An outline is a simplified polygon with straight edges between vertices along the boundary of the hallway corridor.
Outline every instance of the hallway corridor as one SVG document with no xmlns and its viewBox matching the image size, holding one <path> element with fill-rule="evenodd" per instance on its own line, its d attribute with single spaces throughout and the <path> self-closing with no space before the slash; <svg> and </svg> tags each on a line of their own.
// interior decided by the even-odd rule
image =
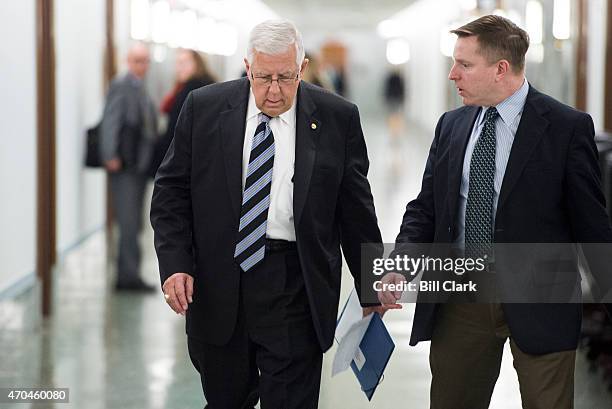
<svg viewBox="0 0 612 409">
<path fill-rule="evenodd" d="M 0 385 L 70 387 L 70 403 L 51 406 L 20 404 L 0 404 L 1 409 L 46 408 L 77 409 L 186 409 L 203 407 L 203 398 L 198 377 L 188 358 L 183 317 L 175 315 L 167 306 L 160 291 L 150 295 L 116 294 L 111 289 L 112 278 L 106 264 L 105 237 L 100 229 L 60 259 L 55 287 L 55 314 L 41 328 L 32 320 L 35 295 L 30 291 L 11 301 L 0 301 L 0 311 L 11 318 L 0 331 Z M 351 370 L 331 379 L 331 368 L 335 347 L 325 355 L 319 408 L 326 409 L 407 408 L 424 409 L 428 407 L 430 375 L 428 361 L 429 343 L 422 343 L 415 347 L 408 346 L 414 304 L 407 304 L 402 311 L 390 311 L 384 318 L 397 346 L 382 381 L 371 403 L 363 396 Z M 371 161 L 370 177 L 384 242 L 393 242 L 407 201 L 418 193 L 423 165 L 432 136 L 410 125 L 399 141 L 391 141 L 381 118 L 369 116 L 362 119 Z M 576 409 L 605 409 L 610 407 L 612 396 L 606 389 L 599 374 L 589 372 L 583 354 L 578 353 L 576 378 Z M 491 409 L 515 409 L 520 407 L 518 387 L 508 347 L 502 366 L 502 372 L 493 396 Z M 158 284 L 157 266 L 152 244 L 152 231 L 148 222 L 142 240 L 145 251 L 144 277 L 148 282 Z M 341 303 L 345 300 L 352 287 L 350 277 L 345 268 Z"/>
</svg>

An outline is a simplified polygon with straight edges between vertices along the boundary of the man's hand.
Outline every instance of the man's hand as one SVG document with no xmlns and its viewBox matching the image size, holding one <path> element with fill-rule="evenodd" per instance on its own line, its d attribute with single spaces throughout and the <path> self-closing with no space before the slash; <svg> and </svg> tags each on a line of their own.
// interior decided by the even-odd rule
<svg viewBox="0 0 612 409">
<path fill-rule="evenodd" d="M 379 301 L 384 305 L 400 305 L 396 302 L 401 298 L 403 291 L 398 290 L 392 291 L 386 289 L 377 293 Z M 399 287 L 402 283 L 407 281 L 403 274 L 395 273 L 387 273 L 382 277 L 381 282 L 384 285 L 382 286 L 391 284 Z"/>
<path fill-rule="evenodd" d="M 166 301 L 171 308 L 178 314 L 186 315 L 185 314 L 188 308 L 188 303 L 192 303 L 193 299 L 193 277 L 186 273 L 179 272 L 172 275 L 165 281 L 162 287 Z"/>
<path fill-rule="evenodd" d="M 118 158 L 114 158 L 105 162 L 105 167 L 108 172 L 114 173 L 119 171 L 122 167 L 122 163 L 120 159 Z"/>
<path fill-rule="evenodd" d="M 378 306 L 366 307 L 362 307 L 363 313 L 363 317 L 365 317 L 374 312 L 376 312 L 380 314 L 378 315 L 384 316 L 385 312 L 390 309 L 401 309 L 402 305 L 395 303 L 391 304 L 387 304 Z"/>
</svg>

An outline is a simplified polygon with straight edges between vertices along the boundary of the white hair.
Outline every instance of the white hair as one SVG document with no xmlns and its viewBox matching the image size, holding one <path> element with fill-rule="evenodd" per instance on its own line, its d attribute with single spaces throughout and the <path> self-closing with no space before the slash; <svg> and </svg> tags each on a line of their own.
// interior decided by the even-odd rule
<svg viewBox="0 0 612 409">
<path fill-rule="evenodd" d="M 260 52 L 271 55 L 276 55 L 284 53 L 293 44 L 296 50 L 296 63 L 299 70 L 305 57 L 305 53 L 301 34 L 293 23 L 287 20 L 267 20 L 255 26 L 252 30 L 250 34 L 247 51 L 247 58 L 249 62 L 253 61 L 254 52 Z"/>
</svg>

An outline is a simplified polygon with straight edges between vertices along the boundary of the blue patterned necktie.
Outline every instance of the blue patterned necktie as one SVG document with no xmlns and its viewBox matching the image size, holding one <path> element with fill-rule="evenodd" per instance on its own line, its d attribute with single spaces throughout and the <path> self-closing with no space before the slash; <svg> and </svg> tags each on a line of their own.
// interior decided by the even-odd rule
<svg viewBox="0 0 612 409">
<path fill-rule="evenodd" d="M 473 151 L 470 163 L 469 184 L 465 218 L 465 235 L 466 255 L 473 257 L 491 256 L 491 244 L 493 240 L 493 209 L 494 191 L 496 139 L 495 134 L 495 122 L 499 114 L 495 107 L 490 107 L 485 114 L 485 123 Z"/>
<path fill-rule="evenodd" d="M 265 241 L 272 177 L 275 148 L 273 135 L 269 125 L 270 117 L 260 112 L 259 118 L 260 122 L 253 137 L 242 202 L 238 239 L 238 244 L 236 245 L 234 257 L 244 272 L 248 271 L 264 259 L 265 251 Z"/>
</svg>

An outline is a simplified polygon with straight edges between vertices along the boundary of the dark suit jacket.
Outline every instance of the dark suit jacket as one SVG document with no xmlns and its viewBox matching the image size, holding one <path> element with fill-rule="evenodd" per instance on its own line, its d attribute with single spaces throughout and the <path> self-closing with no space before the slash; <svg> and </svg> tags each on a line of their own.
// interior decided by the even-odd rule
<svg viewBox="0 0 612 409">
<path fill-rule="evenodd" d="M 206 76 L 204 77 L 198 77 L 188 80 L 176 95 L 173 103 L 168 114 L 166 131 L 159 139 L 156 145 L 154 155 L 154 159 L 151 166 L 150 174 L 154 177 L 168 149 L 173 137 L 177 121 L 182 107 L 190 92 L 198 88 L 211 84 L 215 82 L 212 78 Z"/>
<path fill-rule="evenodd" d="M 612 232 L 601 188 L 593 124 L 589 115 L 568 107 L 530 87 L 526 102 L 510 155 L 502 185 L 496 215 L 494 237 L 495 243 L 612 243 Z M 397 242 L 420 243 L 453 243 L 457 234 L 457 222 L 458 201 L 465 150 L 480 107 L 465 106 L 443 114 L 438 123 L 426 165 L 420 195 L 407 205 Z M 581 324 L 581 304 L 503 304 L 503 310 L 514 340 L 525 353 L 540 354 L 576 348 Z M 416 309 L 411 340 L 412 345 L 431 338 L 438 305 L 419 303 Z M 600 273 L 602 281 L 610 278 Z"/>
<path fill-rule="evenodd" d="M 142 80 L 138 80 L 132 74 L 128 73 L 114 79 L 109 88 L 100 129 L 101 156 L 102 162 L 121 157 L 121 141 L 122 131 L 126 126 L 139 131 L 141 138 L 137 138 L 137 146 L 133 146 L 130 151 L 136 150 L 137 163 L 133 164 L 133 169 L 126 169 L 126 163 L 123 170 L 135 171 L 146 174 L 152 161 L 154 148 L 157 137 L 155 133 L 157 119 L 157 112 L 152 100 L 147 93 Z"/>
<path fill-rule="evenodd" d="M 187 272 L 195 278 L 194 301 L 187 310 L 187 334 L 220 346 L 229 340 L 236 322 L 241 272 L 233 256 L 237 238 L 242 191 L 242 158 L 249 85 L 246 77 L 238 80 L 215 84 L 193 91 L 186 100 L 177 124 L 174 139 L 156 176 L 151 211 L 162 283 L 175 272 Z M 315 329 L 323 351 L 331 346 L 336 323 L 341 273 L 340 243 L 357 288 L 359 283 L 361 243 L 381 241 L 367 175 L 369 164 L 357 107 L 345 100 L 318 87 L 302 82 L 297 94 L 295 167 L 294 178 L 294 221 L 299 256 Z"/>
</svg>

